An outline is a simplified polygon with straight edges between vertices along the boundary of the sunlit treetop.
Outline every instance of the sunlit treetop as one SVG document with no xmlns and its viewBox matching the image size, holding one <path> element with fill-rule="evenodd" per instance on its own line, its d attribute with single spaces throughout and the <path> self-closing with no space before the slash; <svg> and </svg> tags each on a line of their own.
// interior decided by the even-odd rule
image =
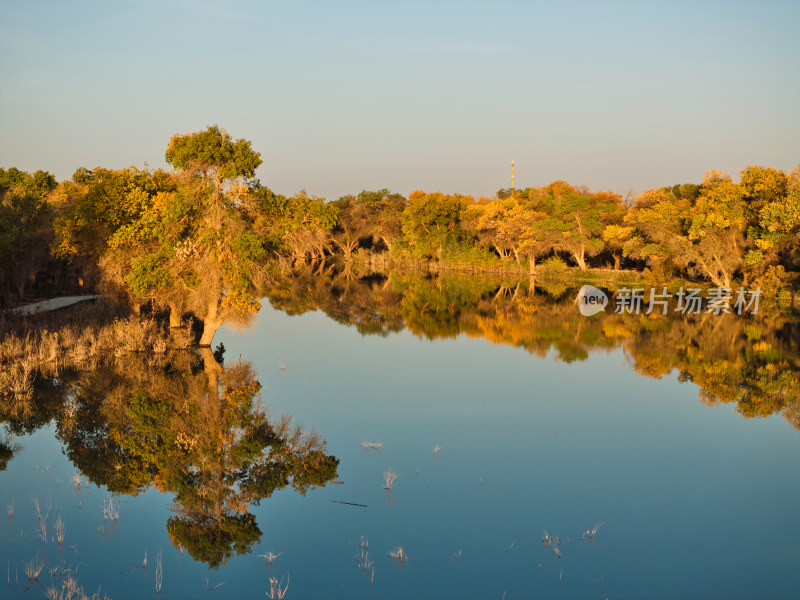
<svg viewBox="0 0 800 600">
<path fill-rule="evenodd" d="M 218 179 L 235 179 L 239 177 L 253 178 L 255 170 L 261 163 L 260 153 L 252 150 L 250 141 L 242 139 L 234 141 L 228 133 L 214 125 L 201 132 L 174 135 L 170 141 L 165 154 L 167 163 L 181 170 L 197 170 L 206 175 L 214 171 Z"/>
</svg>

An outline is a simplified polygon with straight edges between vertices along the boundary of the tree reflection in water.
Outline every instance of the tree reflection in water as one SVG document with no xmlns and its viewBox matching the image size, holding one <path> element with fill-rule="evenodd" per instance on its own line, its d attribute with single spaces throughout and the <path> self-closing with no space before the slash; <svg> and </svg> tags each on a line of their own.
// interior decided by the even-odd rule
<svg viewBox="0 0 800 600">
<path fill-rule="evenodd" d="M 766 299 L 757 315 L 659 313 L 632 315 L 614 314 L 613 306 L 589 318 L 582 316 L 575 305 L 577 287 L 560 279 L 501 279 L 471 274 L 390 273 L 357 277 L 352 272 L 306 267 L 278 280 L 266 293 L 272 305 L 292 315 L 319 309 L 337 322 L 355 327 L 364 335 L 385 335 L 405 328 L 425 339 L 452 338 L 462 334 L 522 348 L 542 358 L 551 353 L 558 360 L 568 363 L 586 360 L 591 352 L 622 348 L 637 373 L 658 379 L 676 370 L 680 380 L 697 384 L 701 401 L 706 404 L 735 403 L 739 413 L 746 417 L 782 414 L 792 426 L 800 430 L 800 317 Z"/>
<path fill-rule="evenodd" d="M 260 403 L 260 385 L 249 362 L 223 363 L 221 347 L 215 354 L 209 349 L 158 356 L 135 354 L 117 357 L 90 370 L 68 369 L 61 372 L 59 378 L 41 382 L 49 395 L 61 395 L 58 403 L 40 403 L 37 396 L 33 405 L 50 406 L 49 414 L 31 413 L 30 420 L 3 414 L 9 428 L 18 433 L 35 429 L 35 424 L 55 419 L 58 437 L 65 445 L 67 457 L 91 482 L 107 487 L 110 492 L 135 495 L 151 487 L 174 494 L 173 514 L 166 525 L 174 546 L 184 548 L 195 558 L 216 567 L 232 556 L 249 552 L 262 536 L 250 507 L 288 485 L 303 494 L 311 487 L 322 486 L 335 477 L 339 460 L 325 453 L 325 442 L 315 431 L 307 432 L 287 416 L 272 419 Z"/>
<path fill-rule="evenodd" d="M 174 510 L 166 525 L 172 542 L 213 567 L 250 550 L 262 535 L 250 508 L 277 490 L 290 486 L 301 493 L 334 479 L 339 460 L 327 454 L 321 436 L 292 425 L 289 417 L 271 418 L 260 403 L 260 385 L 247 362 L 224 363 L 222 349 L 193 351 L 118 353 L 112 354 L 73 352 L 25 357 L 25 368 L 36 371 L 31 388 L 22 392 L 0 387 L 0 469 L 4 469 L 18 449 L 13 436 L 30 433 L 53 420 L 69 460 L 90 480 L 114 493 L 136 495 L 151 486 L 174 495 Z M 464 335 L 518 347 L 543 358 L 548 356 L 567 363 L 586 360 L 590 353 L 622 348 L 636 373 L 657 379 L 676 371 L 680 380 L 696 383 L 701 401 L 707 404 L 732 403 L 745 418 L 782 414 L 793 427 L 800 429 L 800 330 L 797 315 L 766 303 L 757 316 L 656 314 L 620 315 L 608 310 L 589 318 L 581 316 L 574 302 L 577 289 L 561 280 L 506 280 L 472 275 L 439 275 L 416 272 L 359 275 L 352 269 L 343 272 L 315 264 L 275 278 L 274 286 L 264 292 L 274 307 L 293 315 L 320 309 L 336 322 L 355 327 L 364 335 L 387 335 L 405 328 L 421 338 L 434 339 Z"/>
</svg>

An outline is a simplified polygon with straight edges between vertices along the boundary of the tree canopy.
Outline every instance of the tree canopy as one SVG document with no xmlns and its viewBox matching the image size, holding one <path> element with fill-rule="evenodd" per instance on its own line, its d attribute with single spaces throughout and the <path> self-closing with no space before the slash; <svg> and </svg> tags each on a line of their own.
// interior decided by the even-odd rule
<svg viewBox="0 0 800 600">
<path fill-rule="evenodd" d="M 342 261 L 352 274 L 353 265 L 386 265 L 528 273 L 534 274 L 542 261 L 587 269 L 626 269 L 692 279 L 727 288 L 778 281 L 797 288 L 800 281 L 800 166 L 789 173 L 770 167 L 751 165 L 740 171 L 738 184 L 729 174 L 710 170 L 700 183 L 686 183 L 646 190 L 630 201 L 611 191 L 595 191 L 560 180 L 536 187 L 499 190 L 494 198 L 416 190 L 407 198 L 386 188 L 345 195 L 331 202 L 301 190 L 290 195 L 278 194 L 254 178 L 262 158 L 247 139 L 235 139 L 215 124 L 203 130 L 171 136 L 164 158 L 175 170 L 82 168 L 60 184 L 47 172 L 26 173 L 13 168 L 0 171 L 0 279 L 4 305 L 20 300 L 32 290 L 72 287 L 94 289 L 126 299 L 135 309 L 146 303 L 169 310 L 172 327 L 191 314 L 204 324 L 199 343 L 207 347 L 225 319 L 247 320 L 258 309 L 263 285 L 286 265 Z"/>
</svg>

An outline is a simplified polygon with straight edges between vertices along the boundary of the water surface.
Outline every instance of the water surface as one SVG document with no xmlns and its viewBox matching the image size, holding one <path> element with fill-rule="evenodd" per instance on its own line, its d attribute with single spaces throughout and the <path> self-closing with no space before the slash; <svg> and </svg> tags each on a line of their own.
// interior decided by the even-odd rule
<svg viewBox="0 0 800 600">
<path fill-rule="evenodd" d="M 113 598 L 156 597 L 155 560 L 163 553 L 163 597 L 264 597 L 271 577 L 290 583 L 287 598 L 450 597 L 454 598 L 795 597 L 800 593 L 800 440 L 796 427 L 796 359 L 789 321 L 647 321 L 612 315 L 581 318 L 567 293 L 554 297 L 536 290 L 460 281 L 312 280 L 303 288 L 276 288 L 255 321 L 247 330 L 224 329 L 215 341 L 225 345 L 218 372 L 221 394 L 213 427 L 197 428 L 198 444 L 209 442 L 208 453 L 158 450 L 175 447 L 177 427 L 160 429 L 142 417 L 122 441 L 113 431 L 128 421 L 103 406 L 157 410 L 158 404 L 130 404 L 137 389 L 152 398 L 199 398 L 198 406 L 209 406 L 208 366 L 217 361 L 204 355 L 164 365 L 139 363 L 98 374 L 73 373 L 57 383 L 63 398 L 41 427 L 8 420 L 8 444 L 18 447 L 0 475 L 0 503 L 14 503 L 14 515 L 0 524 L 0 558 L 9 571 L 5 596 L 43 595 L 51 580 L 61 582 L 70 567 L 88 593 L 99 588 Z M 273 426 L 281 412 L 317 431 L 326 445 L 315 461 L 293 444 L 273 444 L 254 457 L 230 449 L 255 431 L 247 415 L 223 410 L 228 389 L 244 390 L 256 378 Z M 177 519 L 194 524 L 220 543 L 211 551 L 175 525 Z M 33 499 L 51 507 L 49 540 L 42 542 Z M 37 555 L 48 563 L 38 583 L 29 584 L 22 566 Z M 58 513 L 67 525 L 63 544 L 52 540 L 52 523 Z M 119 520 L 104 519 L 103 506 L 110 496 L 119 508 Z M 390 491 L 384 489 L 383 473 L 391 468 L 399 474 Z M 787 382 L 776 388 L 765 384 L 776 371 Z M 388 553 L 401 546 L 409 560 L 393 560 Z M 242 373 L 239 359 L 251 362 L 254 374 Z M 270 566 L 259 554 L 280 554 Z M 76 406 L 71 426 L 64 406 Z M 290 471 L 266 473 L 278 463 Z M 362 441 L 382 444 L 365 450 Z"/>
</svg>

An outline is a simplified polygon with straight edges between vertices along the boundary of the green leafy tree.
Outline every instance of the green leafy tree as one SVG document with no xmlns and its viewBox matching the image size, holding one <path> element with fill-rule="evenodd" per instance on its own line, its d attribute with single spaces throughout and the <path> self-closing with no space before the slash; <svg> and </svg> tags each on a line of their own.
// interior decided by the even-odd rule
<svg viewBox="0 0 800 600">
<path fill-rule="evenodd" d="M 360 245 L 362 239 L 371 237 L 372 231 L 369 213 L 361 202 L 354 196 L 345 196 L 330 204 L 336 209 L 338 225 L 334 231 L 332 240 L 342 252 L 346 263 L 350 263 L 352 254 Z"/>
<path fill-rule="evenodd" d="M 112 170 L 99 167 L 93 170 L 82 168 L 77 170 L 70 181 L 62 182 L 50 196 L 56 215 L 54 226 L 53 254 L 69 264 L 80 285 L 94 286 L 99 283 L 104 291 L 131 296 L 130 292 L 114 274 L 101 270 L 100 265 L 108 253 L 110 242 L 120 229 L 124 230 L 143 218 L 150 209 L 157 194 L 175 191 L 175 182 L 169 174 L 161 170 L 151 171 L 137 169 L 133 167 L 121 170 Z"/>
<path fill-rule="evenodd" d="M 365 211 L 368 228 L 373 240 L 373 244 L 380 240 L 390 253 L 396 243 L 402 239 L 402 216 L 408 200 L 402 195 L 384 188 L 376 191 L 370 191 L 364 190 L 357 195 L 355 201 Z"/>
<path fill-rule="evenodd" d="M 10 288 L 15 290 L 19 301 L 23 300 L 26 287 L 36 282 L 37 273 L 48 265 L 51 258 L 50 247 L 53 237 L 53 225 L 54 211 L 47 197 L 56 185 L 55 178 L 48 173 L 38 171 L 32 175 L 14 168 L 0 170 L 0 285 L 5 303 L 11 303 Z"/>
<path fill-rule="evenodd" d="M 472 202 L 471 196 L 447 195 L 440 193 L 427 193 L 420 191 L 415 191 L 410 194 L 404 213 L 402 229 L 405 238 L 412 250 L 417 256 L 441 260 L 445 251 L 462 248 L 468 241 L 468 235 L 461 224 L 466 209 Z"/>
<path fill-rule="evenodd" d="M 749 166 L 740 173 L 746 208 L 748 241 L 755 247 L 750 247 L 744 259 L 747 274 L 752 277 L 762 276 L 770 267 L 781 265 L 792 270 L 800 269 L 800 164 L 788 176 L 783 172 L 770 167 Z"/>
<path fill-rule="evenodd" d="M 264 242 L 257 234 L 251 212 L 259 205 L 252 201 L 245 179 L 254 175 L 254 170 L 260 163 L 259 154 L 251 150 L 250 143 L 244 140 L 233 141 L 227 133 L 214 126 L 202 132 L 173 136 L 166 152 L 166 161 L 180 169 L 174 176 L 175 190 L 155 195 L 134 220 L 117 229 L 109 239 L 110 251 L 104 263 L 104 271 L 139 298 L 146 298 L 170 307 L 172 325 L 179 325 L 181 312 L 190 311 L 203 320 L 203 332 L 199 341 L 200 346 L 210 346 L 216 331 L 227 318 L 245 318 L 260 308 L 258 289 L 264 277 L 263 262 L 267 256 Z"/>
<path fill-rule="evenodd" d="M 569 253 L 581 270 L 587 269 L 587 258 L 597 255 L 606 248 L 602 236 L 605 226 L 616 219 L 623 207 L 620 196 L 608 193 L 589 194 L 580 192 L 564 182 L 558 181 L 550 184 L 547 188 L 548 197 L 545 206 L 547 217 L 537 222 L 535 228 L 542 243 L 556 251 Z"/>
<path fill-rule="evenodd" d="M 646 191 L 637 198 L 634 205 L 625 217 L 625 225 L 635 228 L 623 245 L 625 255 L 664 264 L 670 263 L 691 273 L 711 280 L 715 285 L 730 288 L 733 275 L 742 267 L 746 249 L 744 234 L 746 222 L 745 204 L 741 187 L 733 183 L 727 173 L 712 171 L 707 173 L 701 186 L 685 185 Z"/>
<path fill-rule="evenodd" d="M 728 174 L 714 171 L 706 174 L 700 194 L 690 211 L 690 222 L 687 234 L 688 241 L 681 256 L 683 262 L 710 278 L 713 283 L 730 289 L 733 275 L 743 265 L 744 251 L 744 233 L 746 222 L 745 205 L 743 201 L 743 190 L 739 185 L 732 182 Z"/>
<path fill-rule="evenodd" d="M 402 236 L 402 215 L 407 201 L 402 195 L 392 193 L 388 188 L 375 191 L 364 190 L 356 196 L 350 195 L 344 196 L 331 204 L 336 208 L 338 224 L 334 232 L 333 240 L 343 253 L 346 261 L 350 261 L 350 255 L 362 244 L 374 247 L 381 242 L 391 252 L 394 245 Z"/>
<path fill-rule="evenodd" d="M 632 229 L 623 238 L 623 255 L 658 264 L 677 261 L 677 257 L 681 254 L 686 243 L 685 232 L 689 218 L 689 212 L 693 199 L 676 194 L 667 188 L 648 190 L 639 195 L 625 217 L 625 226 Z"/>
<path fill-rule="evenodd" d="M 286 206 L 281 219 L 276 224 L 279 228 L 283 245 L 297 263 L 308 258 L 312 260 L 320 260 L 324 258 L 329 249 L 332 232 L 338 225 L 337 210 L 333 205 L 326 203 L 324 199 L 307 195 L 306 191 L 302 190 L 296 194 L 286 199 Z"/>
</svg>

